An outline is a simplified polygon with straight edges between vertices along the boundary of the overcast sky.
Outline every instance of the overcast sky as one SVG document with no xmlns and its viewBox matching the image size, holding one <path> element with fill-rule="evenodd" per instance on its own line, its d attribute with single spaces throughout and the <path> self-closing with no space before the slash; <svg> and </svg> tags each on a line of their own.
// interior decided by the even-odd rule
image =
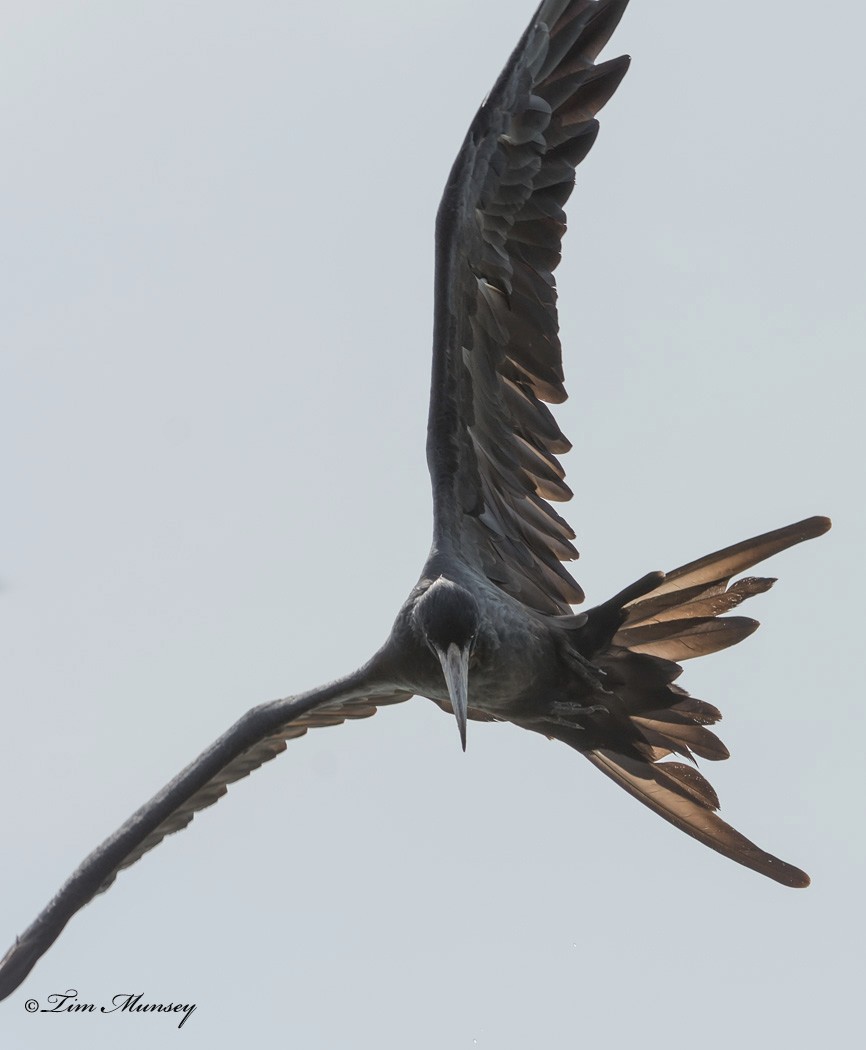
<svg viewBox="0 0 866 1050">
<path fill-rule="evenodd" d="M 764 847 L 812 873 L 809 891 L 789 891 L 700 847 L 619 791 L 570 749 L 509 727 L 471 724 L 465 756 L 453 721 L 421 698 L 357 724 L 313 732 L 129 871 L 77 917 L 0 1013 L 4 1046 L 162 1046 L 169 1017 L 27 1015 L 23 1002 L 75 987 L 84 1003 L 140 991 L 147 1002 L 195 1002 L 184 1045 L 443 1049 L 665 1045 L 685 1035 L 698 1046 L 847 1044 L 861 1000 L 864 884 L 862 687 L 864 292 L 863 8 L 845 1 L 828 17 L 804 0 L 760 0 L 744 5 L 634 0 L 606 54 L 634 56 L 574 192 L 559 287 L 569 401 L 557 414 L 575 449 L 565 460 L 581 557 L 574 571 L 594 603 L 643 574 L 818 512 L 834 517 L 833 532 L 768 563 L 779 584 L 747 607 L 764 627 L 740 647 L 686 667 L 685 687 L 722 708 L 731 761 L 706 768 L 722 799 L 722 815 Z M 2 698 L 0 952 L 28 924 L 85 854 L 250 705 L 308 688 L 357 666 L 382 642 L 428 551 L 431 515 L 424 451 L 431 340 L 433 220 L 443 182 L 466 127 L 532 14 L 532 0 L 331 3 L 6 0 L 0 20 L 0 357 Z"/>
</svg>

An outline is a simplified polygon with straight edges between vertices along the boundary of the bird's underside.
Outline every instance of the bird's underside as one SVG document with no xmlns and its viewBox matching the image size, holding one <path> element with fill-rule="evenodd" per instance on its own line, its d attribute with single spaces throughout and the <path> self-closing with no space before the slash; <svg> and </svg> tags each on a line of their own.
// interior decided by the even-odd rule
<svg viewBox="0 0 866 1050">
<path fill-rule="evenodd" d="M 571 746 L 648 807 L 714 850 L 787 886 L 807 886 L 805 873 L 760 849 L 717 817 L 718 799 L 694 761 L 726 759 L 728 751 L 708 727 L 722 717 L 713 705 L 690 697 L 677 683 L 681 661 L 732 646 L 754 631 L 757 621 L 729 614 L 746 599 L 769 589 L 773 579 L 738 576 L 772 555 L 829 529 L 829 520 L 818 516 L 738 544 L 666 573 L 654 572 L 584 614 L 570 610 L 584 595 L 562 563 L 576 557 L 571 528 L 549 503 L 571 498 L 557 456 L 570 448 L 546 404 L 565 400 L 554 275 L 575 171 L 596 138 L 596 112 L 609 100 L 628 67 L 628 59 L 594 61 L 624 12 L 627 0 L 544 0 L 471 126 L 450 175 L 437 219 L 436 295 L 428 454 L 434 497 L 434 538 L 431 556 L 382 649 L 355 673 L 311 692 L 254 707 L 87 858 L 0 962 L 0 999 L 16 989 L 75 912 L 113 882 L 117 874 L 226 793 L 228 786 L 268 761 L 309 729 L 372 715 L 380 707 L 424 695 L 456 715 L 465 746 L 466 719 L 508 721 Z"/>
</svg>

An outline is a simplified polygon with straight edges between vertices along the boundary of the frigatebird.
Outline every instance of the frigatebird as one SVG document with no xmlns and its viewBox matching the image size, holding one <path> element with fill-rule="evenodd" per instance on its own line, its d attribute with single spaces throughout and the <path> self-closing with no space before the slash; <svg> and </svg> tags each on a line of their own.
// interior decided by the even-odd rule
<svg viewBox="0 0 866 1050">
<path fill-rule="evenodd" d="M 550 504 L 571 498 L 558 457 L 570 447 L 547 405 L 565 400 L 554 273 L 576 168 L 588 153 L 599 129 L 595 114 L 609 101 L 629 66 L 627 56 L 596 63 L 629 0 L 543 0 L 497 82 L 474 118 L 449 176 L 437 216 L 433 363 L 427 450 L 434 497 L 433 543 L 429 556 L 384 645 L 358 670 L 321 688 L 254 707 L 88 856 L 0 963 L 0 998 L 16 989 L 76 912 L 113 882 L 117 874 L 226 793 L 228 786 L 273 758 L 309 729 L 373 715 L 378 708 L 421 695 L 454 714 L 464 750 L 469 719 L 506 721 L 569 745 L 649 808 L 717 852 L 786 886 L 806 887 L 806 873 L 764 851 L 720 819 L 716 793 L 693 761 L 726 759 L 728 751 L 709 727 L 721 717 L 718 708 L 692 697 L 677 684 L 681 661 L 730 647 L 756 630 L 754 619 L 724 615 L 774 583 L 767 577 L 735 577 L 772 555 L 829 529 L 829 520 L 818 516 L 744 541 L 668 572 L 652 572 L 586 613 L 572 613 L 585 595 L 563 563 L 576 558 L 573 530 Z"/>
</svg>

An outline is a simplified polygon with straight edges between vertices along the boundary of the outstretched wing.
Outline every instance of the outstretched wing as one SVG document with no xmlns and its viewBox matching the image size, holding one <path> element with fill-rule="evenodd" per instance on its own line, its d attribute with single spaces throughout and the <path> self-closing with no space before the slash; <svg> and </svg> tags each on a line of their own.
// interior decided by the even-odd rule
<svg viewBox="0 0 866 1050">
<path fill-rule="evenodd" d="M 584 595 L 562 562 L 576 558 L 572 529 L 548 503 L 572 497 L 556 455 L 571 447 L 544 403 L 565 401 L 554 277 L 566 224 L 563 207 L 573 188 L 575 169 L 593 144 L 599 127 L 594 116 L 614 93 L 630 61 L 625 56 L 596 65 L 594 60 L 620 20 L 628 0 L 544 0 L 489 96 L 474 119 L 450 175 L 437 218 L 436 293 L 433 372 L 428 439 L 428 462 L 433 482 L 436 547 L 455 549 L 504 591 L 540 612 L 564 613 Z"/>
<path fill-rule="evenodd" d="M 60 934 L 70 918 L 92 898 L 109 887 L 121 869 L 128 867 L 170 834 L 187 826 L 198 812 L 214 803 L 227 792 L 228 785 L 242 778 L 286 749 L 286 741 L 304 735 L 309 728 L 339 724 L 347 719 L 370 717 L 378 707 L 410 699 L 411 694 L 371 683 L 363 669 L 345 678 L 300 696 L 281 699 L 253 708 L 149 801 L 139 808 L 124 825 L 89 855 L 0 962 L 0 1000 L 15 990 Z"/>
</svg>

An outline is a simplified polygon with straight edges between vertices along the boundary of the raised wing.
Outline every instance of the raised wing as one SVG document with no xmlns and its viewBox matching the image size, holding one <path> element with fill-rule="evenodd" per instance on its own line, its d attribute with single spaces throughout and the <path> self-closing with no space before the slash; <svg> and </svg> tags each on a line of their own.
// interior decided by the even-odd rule
<svg viewBox="0 0 866 1050">
<path fill-rule="evenodd" d="M 214 803 L 227 792 L 228 787 L 286 749 L 286 741 L 304 735 L 309 728 L 339 724 L 347 719 L 370 717 L 378 707 L 407 700 L 411 694 L 371 683 L 363 669 L 350 676 L 300 696 L 281 699 L 253 708 L 139 810 L 119 829 L 88 856 L 31 925 L 15 942 L 0 963 L 0 1000 L 15 990 L 61 933 L 69 919 L 91 899 L 111 885 L 120 870 L 131 865 L 170 834 L 187 826 L 198 812 Z"/>
<path fill-rule="evenodd" d="M 576 558 L 572 529 L 547 501 L 566 501 L 572 496 L 556 456 L 571 447 L 545 404 L 565 401 L 554 277 L 566 224 L 563 207 L 573 188 L 575 168 L 591 148 L 599 128 L 594 116 L 612 95 L 629 66 L 626 56 L 597 65 L 594 60 L 620 20 L 628 0 L 544 0 L 492 91 L 474 119 L 450 175 L 437 218 L 436 294 L 433 373 L 428 438 L 428 461 L 433 481 L 436 547 L 456 550 L 503 590 L 533 608 L 547 613 L 566 613 L 584 594 L 561 562 Z"/>
</svg>

